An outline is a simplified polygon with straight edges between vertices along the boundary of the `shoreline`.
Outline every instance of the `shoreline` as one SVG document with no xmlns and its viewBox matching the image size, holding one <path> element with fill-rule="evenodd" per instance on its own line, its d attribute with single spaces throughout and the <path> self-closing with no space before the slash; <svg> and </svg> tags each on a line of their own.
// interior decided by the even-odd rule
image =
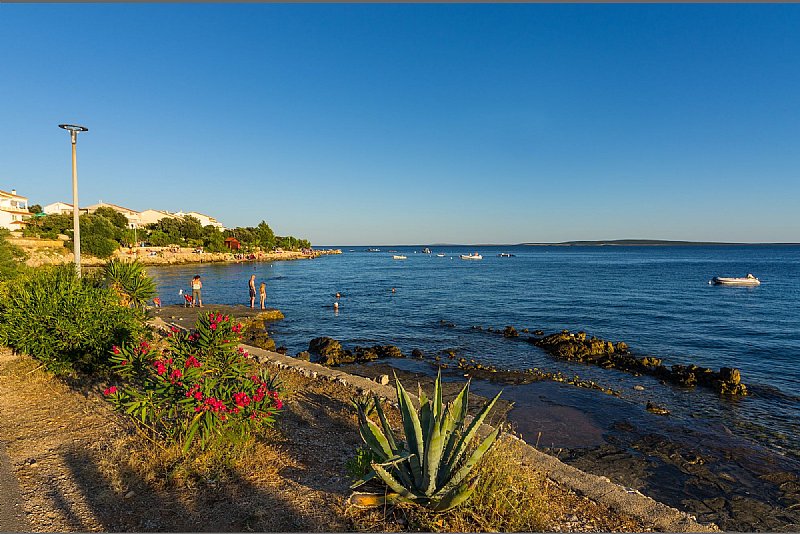
<svg viewBox="0 0 800 534">
<path fill-rule="evenodd" d="M 734 438 L 720 439 L 720 432 L 701 419 L 690 425 L 672 418 L 648 412 L 643 405 L 634 405 L 599 388 L 587 387 L 584 381 L 520 372 L 511 372 L 484 366 L 477 362 L 457 366 L 446 356 L 427 355 L 410 357 L 383 357 L 373 361 L 349 363 L 327 368 L 332 372 L 360 376 L 373 381 L 395 374 L 412 390 L 416 381 L 429 388 L 438 367 L 443 365 L 442 374 L 444 383 L 472 379 L 472 393 L 489 398 L 502 389 L 505 403 L 501 414 L 524 439 L 545 453 L 585 472 L 604 477 L 695 516 L 703 523 L 715 523 L 725 530 L 797 530 L 800 524 L 800 481 L 791 466 L 793 461 L 772 451 Z M 188 327 L 197 309 L 170 308 L 158 314 L 163 318 L 170 318 Z M 224 307 L 226 313 L 238 311 L 246 315 L 253 311 L 244 306 Z M 287 355 L 291 361 L 303 366 L 307 363 Z"/>
<path fill-rule="evenodd" d="M 221 252 L 213 253 L 197 253 L 190 247 L 173 248 L 167 247 L 140 247 L 136 248 L 119 248 L 109 259 L 117 259 L 125 261 L 138 260 L 143 266 L 159 266 L 213 263 L 234 263 L 283 261 L 313 259 L 323 256 L 342 254 L 341 249 L 313 249 L 309 252 L 297 251 L 281 251 L 246 253 Z M 23 239 L 19 245 L 29 256 L 25 263 L 29 267 L 69 263 L 74 261 L 74 254 L 63 245 L 63 241 Z M 81 255 L 81 265 L 85 267 L 100 267 L 106 264 L 108 260 L 87 255 Z"/>
<path fill-rule="evenodd" d="M 723 435 L 701 418 L 690 424 L 670 417 L 648 412 L 645 407 L 586 384 L 584 380 L 565 380 L 540 373 L 511 372 L 471 362 L 458 365 L 446 356 L 418 353 L 418 357 L 382 358 L 375 361 L 350 363 L 328 368 L 374 380 L 382 375 L 391 376 L 395 372 L 404 382 L 430 384 L 440 365 L 444 382 L 472 378 L 472 392 L 489 398 L 503 388 L 503 398 L 508 404 L 504 417 L 525 439 L 550 455 L 584 471 L 601 476 L 650 496 L 661 502 L 694 515 L 702 522 L 715 523 L 725 530 L 796 530 L 800 524 L 800 482 L 791 465 L 796 462 L 769 449 Z M 178 317 L 186 313 L 179 310 L 162 315 Z M 667 389 L 675 386 L 662 384 Z"/>
</svg>

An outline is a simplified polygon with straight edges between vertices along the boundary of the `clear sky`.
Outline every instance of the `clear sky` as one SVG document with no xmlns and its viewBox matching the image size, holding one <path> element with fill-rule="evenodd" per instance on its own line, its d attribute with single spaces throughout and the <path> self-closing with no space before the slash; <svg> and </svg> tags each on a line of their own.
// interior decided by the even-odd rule
<svg viewBox="0 0 800 534">
<path fill-rule="evenodd" d="M 33 203 L 71 202 L 69 139 L 58 123 L 80 123 L 91 130 L 78 138 L 78 161 L 81 205 L 104 201 L 136 209 L 195 210 L 212 215 L 228 226 L 253 226 L 264 218 L 278 234 L 306 237 L 316 244 L 506 243 L 635 238 L 771 242 L 800 240 L 800 5 L 528 5 L 128 4 L 0 4 L 0 189 L 16 189 Z"/>
</svg>

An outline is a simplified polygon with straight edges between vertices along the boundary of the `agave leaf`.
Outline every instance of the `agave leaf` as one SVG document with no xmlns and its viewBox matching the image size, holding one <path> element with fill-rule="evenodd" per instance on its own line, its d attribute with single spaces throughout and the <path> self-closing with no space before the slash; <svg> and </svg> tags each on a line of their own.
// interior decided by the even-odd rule
<svg viewBox="0 0 800 534">
<path fill-rule="evenodd" d="M 371 508 L 383 506 L 387 504 L 392 505 L 404 501 L 410 501 L 395 493 L 380 494 L 372 493 L 354 492 L 348 499 L 348 504 L 357 508 Z"/>
<path fill-rule="evenodd" d="M 411 457 L 409 463 L 411 467 L 416 487 L 420 487 L 422 483 L 422 476 L 421 459 L 424 458 L 424 445 L 422 435 L 422 431 L 419 419 L 413 405 L 407 392 L 403 387 L 399 380 L 396 380 L 398 401 L 400 406 L 404 429 L 409 452 L 415 455 Z"/>
<path fill-rule="evenodd" d="M 421 406 L 425 405 L 429 399 L 427 397 L 425 393 L 422 389 L 421 385 L 418 381 L 418 398 L 420 405 Z"/>
<path fill-rule="evenodd" d="M 437 418 L 441 418 L 443 415 L 442 388 L 441 385 L 441 369 L 439 369 L 437 373 L 437 377 L 434 386 L 434 413 Z"/>
<path fill-rule="evenodd" d="M 501 390 L 490 402 L 488 402 L 474 418 L 466 430 L 461 437 L 451 459 L 448 459 L 448 467 L 451 469 L 456 466 L 464 453 L 467 447 L 477 432 L 477 431 L 498 399 L 502 392 Z"/>
<path fill-rule="evenodd" d="M 422 431 L 422 443 L 426 444 L 429 439 L 431 422 L 433 421 L 433 417 L 431 404 L 430 400 L 423 405 L 421 405 L 419 412 L 419 418 L 420 424 Z"/>
<path fill-rule="evenodd" d="M 442 488 L 438 493 L 441 494 L 446 493 L 454 487 L 459 485 L 469 474 L 477 463 L 489 449 L 495 441 L 501 429 L 497 428 L 487 436 L 479 446 L 473 452 L 461 468 L 454 474 L 450 480 L 447 480 Z"/>
<path fill-rule="evenodd" d="M 388 441 L 379 427 L 374 422 L 365 417 L 365 424 L 360 424 L 360 431 L 365 442 L 373 451 L 382 462 L 394 456 L 394 452 L 390 448 Z"/>
<path fill-rule="evenodd" d="M 478 478 L 477 476 L 476 478 L 454 488 L 449 492 L 440 500 L 438 502 L 434 508 L 434 512 L 444 512 L 457 506 L 467 500 L 472 494 L 477 486 Z"/>
<path fill-rule="evenodd" d="M 364 484 L 375 477 L 376 473 L 373 469 L 357 480 L 350 485 L 350 489 L 354 489 Z"/>
<path fill-rule="evenodd" d="M 444 442 L 441 435 L 438 423 L 432 418 L 430 424 L 430 428 L 425 450 L 425 455 L 423 465 L 423 479 L 421 488 L 426 496 L 430 496 L 435 492 L 437 479 Z"/>
<path fill-rule="evenodd" d="M 448 427 L 452 427 L 451 433 L 448 437 L 446 431 L 447 442 L 443 455 L 444 459 L 448 463 L 463 430 L 464 422 L 466 415 L 466 410 L 463 408 L 468 405 L 469 385 L 468 381 L 451 404 L 449 404 L 447 410 L 449 417 L 445 417 L 445 423 Z"/>
<path fill-rule="evenodd" d="M 379 416 L 384 435 L 385 435 L 393 455 L 397 454 L 399 450 L 394 434 L 382 409 L 380 401 L 376 395 L 373 400 L 375 408 Z"/>
<path fill-rule="evenodd" d="M 380 464 L 373 462 L 372 467 L 378 476 L 391 490 L 410 500 L 415 500 L 419 497 L 406 488 Z"/>
</svg>

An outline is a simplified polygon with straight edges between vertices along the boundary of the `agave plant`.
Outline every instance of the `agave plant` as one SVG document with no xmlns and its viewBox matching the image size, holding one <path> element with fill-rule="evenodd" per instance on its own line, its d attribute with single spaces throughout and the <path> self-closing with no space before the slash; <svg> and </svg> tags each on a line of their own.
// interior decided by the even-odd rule
<svg viewBox="0 0 800 534">
<path fill-rule="evenodd" d="M 107 262 L 104 267 L 104 277 L 109 287 L 117 293 L 123 306 L 131 306 L 143 309 L 147 301 L 156 295 L 156 286 L 154 281 L 147 276 L 141 263 L 137 261 L 129 262 L 114 259 Z"/>
<path fill-rule="evenodd" d="M 372 471 L 352 486 L 357 487 L 377 476 L 389 489 L 389 493 L 373 494 L 354 492 L 349 503 L 359 507 L 368 507 L 390 502 L 412 502 L 442 512 L 458 506 L 469 498 L 476 487 L 478 478 L 472 472 L 476 464 L 495 442 L 500 429 L 493 430 L 476 448 L 472 443 L 481 425 L 500 395 L 485 404 L 478 414 L 466 426 L 469 381 L 452 402 L 444 406 L 442 401 L 441 378 L 440 373 L 435 380 L 433 396 L 427 399 L 420 386 L 419 411 L 415 408 L 406 390 L 395 375 L 397 395 L 406 441 L 398 440 L 389 424 L 376 396 L 373 403 L 381 425 L 373 422 L 362 407 L 357 405 L 361 437 L 373 453 Z"/>
</svg>

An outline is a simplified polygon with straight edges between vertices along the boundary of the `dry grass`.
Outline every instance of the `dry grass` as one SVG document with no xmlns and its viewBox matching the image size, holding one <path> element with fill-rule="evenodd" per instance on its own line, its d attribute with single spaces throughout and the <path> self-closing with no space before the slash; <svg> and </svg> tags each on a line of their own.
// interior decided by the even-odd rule
<svg viewBox="0 0 800 534">
<path fill-rule="evenodd" d="M 404 528 L 415 530 L 438 532 L 478 532 L 497 531 L 502 532 L 543 531 L 550 521 L 548 505 L 549 489 L 545 478 L 541 473 L 525 467 L 517 458 L 521 457 L 520 446 L 515 440 L 502 439 L 487 453 L 476 471 L 480 478 L 472 498 L 465 504 L 445 513 L 433 513 L 421 507 L 405 504 L 392 508 L 367 511 L 353 509 L 349 512 L 355 523 L 362 530 L 370 531 L 379 530 L 392 531 Z"/>
</svg>

